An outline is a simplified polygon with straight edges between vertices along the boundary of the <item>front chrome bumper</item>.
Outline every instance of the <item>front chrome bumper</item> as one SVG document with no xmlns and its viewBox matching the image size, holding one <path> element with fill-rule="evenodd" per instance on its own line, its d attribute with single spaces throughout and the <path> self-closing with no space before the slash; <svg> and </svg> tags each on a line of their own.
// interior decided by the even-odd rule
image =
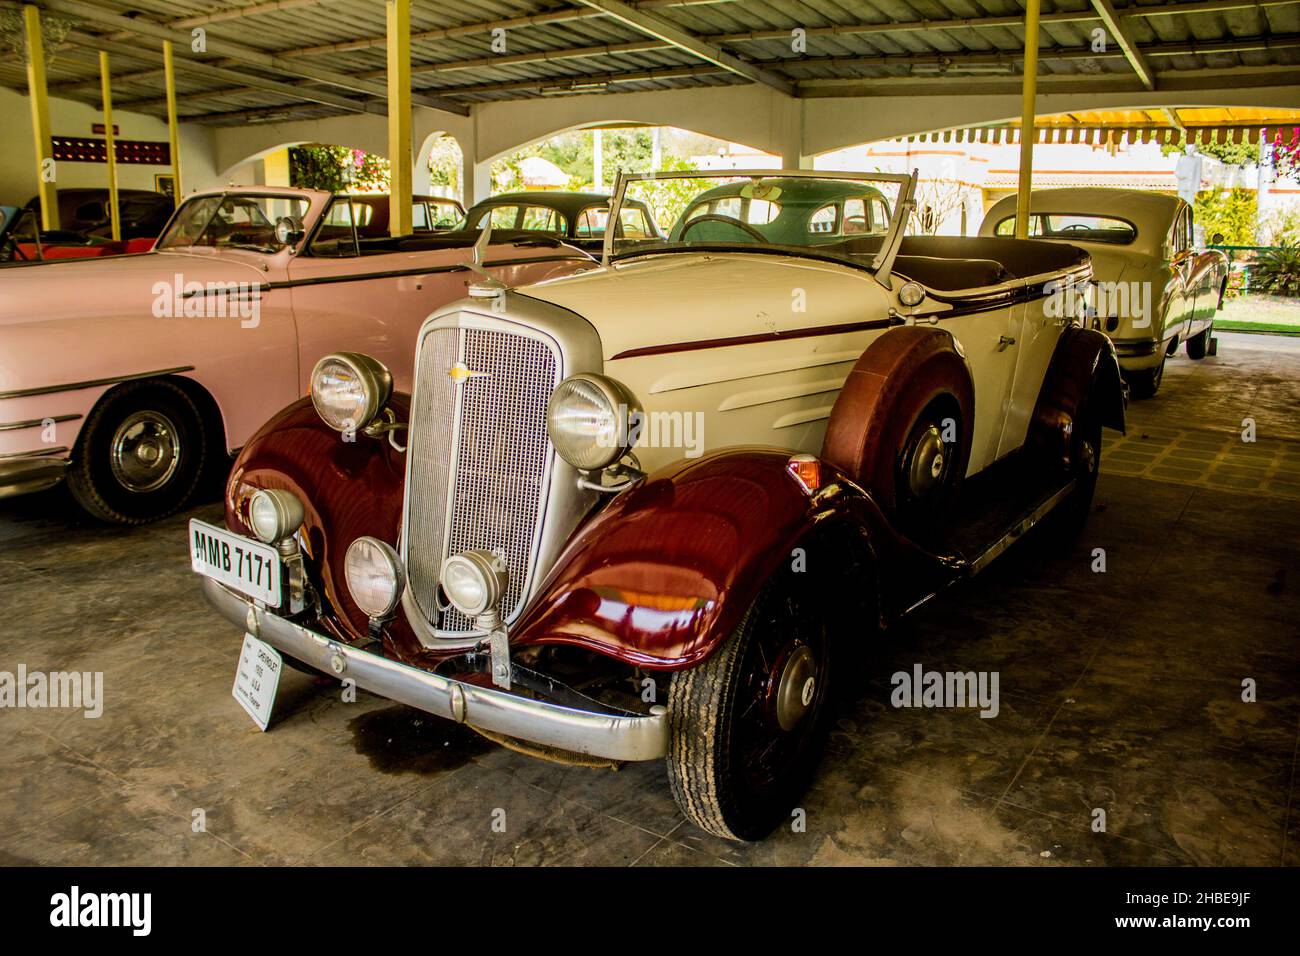
<svg viewBox="0 0 1300 956">
<path fill-rule="evenodd" d="M 69 459 L 36 455 L 8 457 L 0 456 L 0 498 L 35 492 L 54 486 L 62 480 L 71 463 Z"/>
<path fill-rule="evenodd" d="M 447 678 L 361 650 L 303 627 L 250 602 L 211 578 L 201 577 L 204 596 L 229 621 L 300 662 L 343 678 L 352 678 L 358 687 L 429 713 L 506 736 L 567 751 L 621 761 L 650 760 L 666 756 L 668 739 L 667 713 L 662 710 L 646 716 L 622 716 L 583 711 Z"/>
</svg>

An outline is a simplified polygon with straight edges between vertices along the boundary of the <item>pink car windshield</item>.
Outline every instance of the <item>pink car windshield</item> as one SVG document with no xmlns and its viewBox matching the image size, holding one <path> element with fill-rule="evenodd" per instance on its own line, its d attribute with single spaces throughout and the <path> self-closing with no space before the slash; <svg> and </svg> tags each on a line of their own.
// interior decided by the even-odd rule
<svg viewBox="0 0 1300 956">
<path fill-rule="evenodd" d="M 275 237 L 275 221 L 285 215 L 302 220 L 309 208 L 308 200 L 301 197 L 239 194 L 233 195 L 195 197 L 183 205 L 167 230 L 156 245 L 156 249 L 199 247 L 226 248 L 244 248 L 274 252 L 280 246 Z"/>
</svg>

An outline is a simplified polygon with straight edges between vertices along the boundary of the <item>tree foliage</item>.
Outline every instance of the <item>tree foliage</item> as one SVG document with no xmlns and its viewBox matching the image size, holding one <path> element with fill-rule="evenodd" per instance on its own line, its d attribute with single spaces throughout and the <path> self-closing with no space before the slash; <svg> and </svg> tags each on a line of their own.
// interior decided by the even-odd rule
<svg viewBox="0 0 1300 956">
<path fill-rule="evenodd" d="M 310 145 L 289 148 L 290 185 L 305 188 L 312 188 L 336 192 L 387 192 L 390 181 L 390 165 L 386 159 L 362 150 L 342 146 Z"/>
<path fill-rule="evenodd" d="M 1222 245 L 1252 245 L 1255 241 L 1255 231 L 1258 208 L 1257 197 L 1254 190 L 1235 188 L 1228 190 L 1203 190 L 1197 194 L 1194 209 L 1196 223 L 1203 227 L 1207 244 L 1217 234 L 1223 234 Z"/>
</svg>

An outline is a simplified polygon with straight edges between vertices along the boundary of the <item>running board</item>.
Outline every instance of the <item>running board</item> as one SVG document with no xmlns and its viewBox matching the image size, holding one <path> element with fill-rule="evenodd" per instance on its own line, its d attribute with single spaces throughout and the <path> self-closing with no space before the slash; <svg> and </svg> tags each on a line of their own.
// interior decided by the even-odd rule
<svg viewBox="0 0 1300 956">
<path fill-rule="evenodd" d="M 979 573 L 1020 538 L 1037 524 L 1052 510 L 1074 491 L 1076 482 L 1072 480 L 1047 499 L 1010 529 L 1000 538 L 993 543 L 968 565 L 969 573 L 972 577 Z"/>
</svg>

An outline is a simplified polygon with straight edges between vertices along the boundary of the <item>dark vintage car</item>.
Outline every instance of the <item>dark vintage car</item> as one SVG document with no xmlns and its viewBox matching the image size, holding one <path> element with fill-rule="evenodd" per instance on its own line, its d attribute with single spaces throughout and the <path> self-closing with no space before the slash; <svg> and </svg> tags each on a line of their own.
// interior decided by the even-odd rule
<svg viewBox="0 0 1300 956">
<path fill-rule="evenodd" d="M 1049 289 L 1091 277 L 1088 254 L 1071 246 L 1037 240 L 906 237 L 915 178 L 881 173 L 725 172 L 619 177 L 613 216 L 635 197 L 688 194 L 669 237 L 648 245 L 606 234 L 601 266 L 518 289 L 483 279 L 466 298 L 432 312 L 420 331 L 410 395 L 393 391 L 391 371 L 365 354 L 334 353 L 315 364 L 308 397 L 284 409 L 245 443 L 226 484 L 225 527 L 191 521 L 190 554 L 208 600 L 245 635 L 249 673 L 280 656 L 541 756 L 594 765 L 663 758 L 680 810 L 702 829 L 730 839 L 759 839 L 790 816 L 813 773 L 831 721 L 833 689 L 851 684 L 854 657 L 886 628 L 957 581 L 976 574 L 1039 523 L 1043 542 L 1069 542 L 1091 511 L 1104 427 L 1124 428 L 1125 400 L 1115 351 L 1103 332 L 1053 317 Z M 881 212 L 829 242 L 807 223 L 843 221 L 844 198 L 879 198 Z M 244 703 L 265 728 L 269 702 Z"/>
<path fill-rule="evenodd" d="M 107 188 L 88 187 L 59 189 L 57 193 L 59 212 L 59 232 L 76 234 L 86 239 L 108 240 L 111 236 L 111 226 L 108 208 L 109 192 Z M 121 239 L 155 238 L 160 234 L 174 210 L 174 201 L 164 194 L 148 190 L 120 189 L 118 193 L 118 203 L 121 219 Z M 26 207 L 40 217 L 40 196 L 31 197 Z"/>
<path fill-rule="evenodd" d="M 546 191 L 532 191 L 496 195 L 477 203 L 468 211 L 466 229 L 480 229 L 489 221 L 493 229 L 515 229 L 548 233 L 587 251 L 599 252 L 602 246 L 609 214 L 610 195 L 605 193 Z M 662 237 L 650 208 L 645 202 L 629 199 L 619 214 L 618 237 L 630 240 L 654 240 Z"/>
<path fill-rule="evenodd" d="M 0 206 L 0 265 L 17 265 L 67 259 L 80 259 L 139 254 L 149 251 L 155 242 L 154 236 L 115 240 L 64 230 L 41 230 L 39 211 L 26 207 Z"/>
</svg>

